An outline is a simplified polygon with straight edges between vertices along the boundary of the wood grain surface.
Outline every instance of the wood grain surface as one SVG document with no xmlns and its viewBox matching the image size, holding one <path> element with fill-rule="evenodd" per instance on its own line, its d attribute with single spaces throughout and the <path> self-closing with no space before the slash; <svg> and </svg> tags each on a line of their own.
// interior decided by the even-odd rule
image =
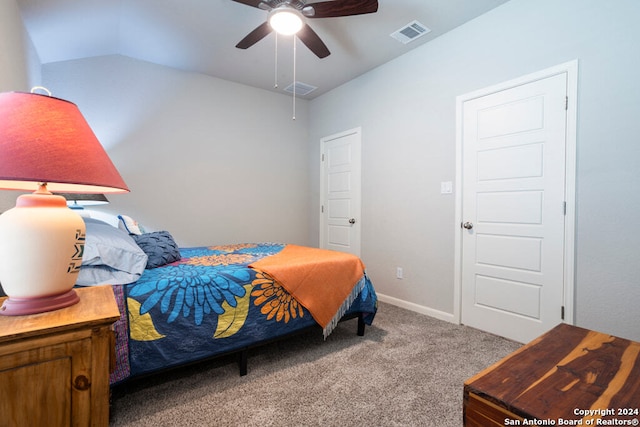
<svg viewBox="0 0 640 427">
<path fill-rule="evenodd" d="M 564 421 L 571 423 L 565 425 L 626 425 L 603 423 L 608 420 L 634 421 L 640 419 L 640 343 L 574 326 L 561 324 L 489 368 L 465 382 L 465 406 L 477 406 L 479 398 L 500 408 L 513 415 L 516 422 L 511 424 L 503 417 L 500 425 L 520 425 L 518 419 L 550 420 L 559 425 Z"/>
</svg>

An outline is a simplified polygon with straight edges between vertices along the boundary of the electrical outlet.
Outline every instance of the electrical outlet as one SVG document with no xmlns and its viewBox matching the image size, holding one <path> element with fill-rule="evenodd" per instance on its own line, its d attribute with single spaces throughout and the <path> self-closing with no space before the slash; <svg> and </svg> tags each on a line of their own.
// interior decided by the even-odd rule
<svg viewBox="0 0 640 427">
<path fill-rule="evenodd" d="M 397 267 L 396 274 L 396 278 L 399 279 L 403 279 L 403 268 L 401 267 Z"/>
</svg>

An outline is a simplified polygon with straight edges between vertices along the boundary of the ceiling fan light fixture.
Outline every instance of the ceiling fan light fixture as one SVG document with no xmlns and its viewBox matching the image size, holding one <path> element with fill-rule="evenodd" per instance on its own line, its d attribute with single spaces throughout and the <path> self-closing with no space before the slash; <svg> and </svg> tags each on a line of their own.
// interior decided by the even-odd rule
<svg viewBox="0 0 640 427">
<path fill-rule="evenodd" d="M 291 35 L 295 34 L 303 28 L 303 19 L 300 13 L 296 10 L 289 7 L 281 7 L 272 10 L 269 15 L 268 21 L 273 30 L 282 35 Z"/>
</svg>

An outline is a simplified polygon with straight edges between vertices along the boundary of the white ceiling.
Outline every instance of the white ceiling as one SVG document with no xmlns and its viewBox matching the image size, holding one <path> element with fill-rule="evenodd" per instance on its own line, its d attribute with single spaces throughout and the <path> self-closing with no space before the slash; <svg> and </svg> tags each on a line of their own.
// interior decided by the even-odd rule
<svg viewBox="0 0 640 427">
<path fill-rule="evenodd" d="M 291 38 L 278 36 L 277 65 L 274 33 L 268 36 L 247 50 L 236 49 L 235 45 L 247 34 L 266 20 L 268 12 L 229 0 L 17 0 L 25 24 L 43 64 L 97 56 L 118 54 L 175 68 L 209 75 L 269 90 L 281 91 L 293 81 L 293 44 Z M 411 50 L 504 3 L 509 0 L 379 0 L 378 13 L 338 18 L 308 19 L 308 23 L 323 40 L 332 54 L 320 60 L 301 43 L 297 43 L 296 80 L 319 88 L 304 98 L 311 99 Z M 389 36 L 415 19 L 430 29 L 430 33 L 406 45 Z M 277 70 L 278 88 L 274 88 Z"/>
</svg>

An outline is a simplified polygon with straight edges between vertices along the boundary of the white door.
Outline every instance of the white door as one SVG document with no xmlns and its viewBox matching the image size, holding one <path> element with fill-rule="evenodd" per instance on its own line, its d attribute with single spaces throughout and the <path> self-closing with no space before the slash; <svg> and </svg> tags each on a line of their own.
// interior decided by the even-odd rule
<svg viewBox="0 0 640 427">
<path fill-rule="evenodd" d="M 562 73 L 465 101 L 462 106 L 462 188 L 461 237 L 462 323 L 522 342 L 528 342 L 562 321 L 564 296 L 565 228 L 566 201 L 565 192 L 565 155 L 567 128 L 567 73 Z"/>
<path fill-rule="evenodd" d="M 360 246 L 361 176 L 361 132 L 358 128 L 353 130 L 330 136 L 321 139 L 321 205 L 320 244 L 321 248 L 351 253 L 360 257 Z"/>
</svg>

